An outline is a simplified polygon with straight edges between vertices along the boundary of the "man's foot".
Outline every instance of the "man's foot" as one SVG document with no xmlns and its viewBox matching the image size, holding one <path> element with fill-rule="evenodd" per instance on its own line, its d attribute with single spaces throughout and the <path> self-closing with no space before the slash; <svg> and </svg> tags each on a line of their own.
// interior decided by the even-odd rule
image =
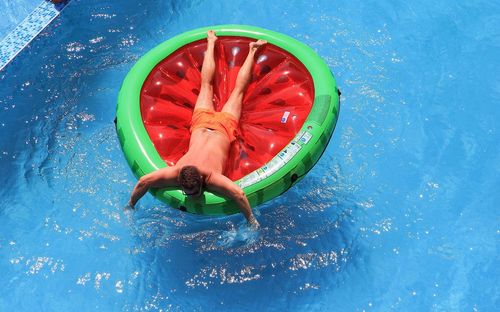
<svg viewBox="0 0 500 312">
<path fill-rule="evenodd" d="M 214 42 L 218 39 L 213 30 L 208 30 L 207 35 L 207 41 L 212 42 Z"/>
<path fill-rule="evenodd" d="M 249 43 L 250 51 L 254 52 L 258 50 L 259 48 L 267 43 L 267 41 L 260 39 L 255 42 L 253 42 Z"/>
</svg>

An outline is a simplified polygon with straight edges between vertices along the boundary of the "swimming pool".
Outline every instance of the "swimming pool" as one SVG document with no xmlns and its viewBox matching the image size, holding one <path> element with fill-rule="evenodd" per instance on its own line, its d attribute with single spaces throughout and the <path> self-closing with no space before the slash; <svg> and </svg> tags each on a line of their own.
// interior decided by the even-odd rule
<svg viewBox="0 0 500 312">
<path fill-rule="evenodd" d="M 499 304 L 499 203 L 499 89 L 500 5 L 476 0 L 465 4 L 425 1 L 417 4 L 356 1 L 352 2 L 237 1 L 214 4 L 210 1 L 120 1 L 73 1 L 55 21 L 0 74 L 0 268 L 0 310 L 93 311 L 255 311 L 363 311 L 493 311 Z M 257 236 L 242 230 L 243 216 L 212 218 L 183 214 L 146 195 L 133 215 L 122 211 L 135 181 L 121 153 L 113 123 L 117 94 L 123 78 L 136 60 L 155 45 L 179 33 L 202 26 L 230 23 L 249 24 L 281 32 L 307 43 L 328 63 L 343 94 L 338 124 L 328 148 L 316 167 L 298 184 L 282 196 L 258 208 L 262 229 Z"/>
</svg>

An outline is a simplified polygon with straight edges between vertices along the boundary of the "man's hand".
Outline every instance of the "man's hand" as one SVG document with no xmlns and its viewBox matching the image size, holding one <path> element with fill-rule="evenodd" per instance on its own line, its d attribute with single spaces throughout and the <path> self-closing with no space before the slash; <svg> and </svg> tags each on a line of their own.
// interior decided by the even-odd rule
<svg viewBox="0 0 500 312">
<path fill-rule="evenodd" d="M 249 221 L 248 220 L 248 225 L 254 230 L 258 230 L 260 229 L 260 225 L 259 223 L 253 215 L 252 215 Z"/>
<path fill-rule="evenodd" d="M 133 204 L 129 201 L 126 205 L 125 204 L 124 210 L 134 210 L 135 208 Z"/>
</svg>

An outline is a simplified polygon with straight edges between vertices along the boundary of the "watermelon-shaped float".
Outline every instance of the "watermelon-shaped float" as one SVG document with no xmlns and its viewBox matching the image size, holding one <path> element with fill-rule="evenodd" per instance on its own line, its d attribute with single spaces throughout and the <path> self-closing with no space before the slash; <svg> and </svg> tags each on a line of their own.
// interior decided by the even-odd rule
<svg viewBox="0 0 500 312">
<path fill-rule="evenodd" d="M 119 94 L 117 110 L 117 133 L 127 161 L 136 178 L 163 167 L 173 165 L 188 150 L 190 121 L 201 83 L 200 71 L 206 46 L 206 31 L 214 29 L 218 37 L 215 49 L 216 73 L 214 80 L 214 107 L 219 111 L 231 93 L 238 72 L 248 52 L 248 43 L 257 39 L 263 39 L 269 41 L 258 53 L 254 67 L 252 80 L 248 87 L 244 98 L 238 138 L 232 145 L 224 174 L 237 183 L 245 192 L 251 205 L 256 206 L 281 194 L 302 178 L 315 164 L 326 147 L 335 127 L 339 109 L 339 93 L 335 81 L 328 67 L 312 49 L 296 40 L 282 34 L 254 27 L 235 25 L 224 25 L 193 30 L 175 37 L 152 49 L 137 62 L 126 76 Z M 176 208 L 193 213 L 212 215 L 230 214 L 240 212 L 234 203 L 209 192 L 205 192 L 202 198 L 194 200 L 183 195 L 179 189 L 168 188 L 151 190 L 154 196 Z"/>
</svg>

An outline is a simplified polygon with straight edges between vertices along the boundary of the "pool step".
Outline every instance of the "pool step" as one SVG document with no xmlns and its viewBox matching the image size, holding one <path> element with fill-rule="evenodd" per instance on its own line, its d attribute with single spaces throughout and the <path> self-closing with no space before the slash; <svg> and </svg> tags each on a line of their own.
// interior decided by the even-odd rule
<svg viewBox="0 0 500 312">
<path fill-rule="evenodd" d="M 44 0 L 13 30 L 3 39 L 0 42 L 0 71 L 14 59 L 35 37 L 57 17 L 69 1 L 65 1 L 65 3 L 55 5 L 49 1 Z"/>
</svg>

